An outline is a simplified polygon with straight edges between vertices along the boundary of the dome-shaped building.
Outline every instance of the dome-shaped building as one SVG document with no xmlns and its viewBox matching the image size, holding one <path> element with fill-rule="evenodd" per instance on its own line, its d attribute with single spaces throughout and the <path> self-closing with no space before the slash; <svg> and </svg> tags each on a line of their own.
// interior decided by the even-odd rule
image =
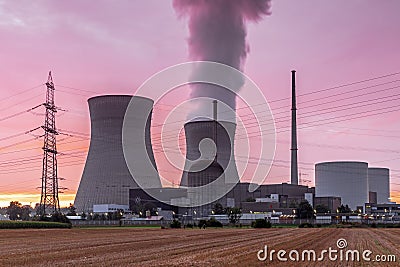
<svg viewBox="0 0 400 267">
<path fill-rule="evenodd" d="M 364 162 L 348 161 L 339 161 L 335 162 L 323 162 L 315 165 L 315 189 L 316 197 L 327 197 L 332 196 L 341 197 L 342 205 L 348 205 L 351 209 L 355 210 L 359 207 L 364 207 L 364 204 L 369 202 L 368 195 L 369 190 L 368 187 L 368 163 Z"/>
</svg>

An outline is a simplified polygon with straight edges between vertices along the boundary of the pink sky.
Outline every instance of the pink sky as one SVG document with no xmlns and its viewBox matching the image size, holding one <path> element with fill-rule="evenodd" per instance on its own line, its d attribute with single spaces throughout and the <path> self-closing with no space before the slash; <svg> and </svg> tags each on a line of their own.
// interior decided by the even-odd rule
<svg viewBox="0 0 400 267">
<path fill-rule="evenodd" d="M 56 105 L 69 110 L 57 117 L 57 127 L 90 134 L 87 98 L 100 94 L 130 94 L 151 75 L 165 68 L 188 60 L 186 39 L 188 35 L 186 21 L 177 19 L 171 1 L 97 1 L 0 1 L 0 119 L 44 102 L 45 85 L 15 96 L 15 94 L 46 82 L 48 70 L 52 70 L 56 88 Z M 323 89 L 398 72 L 400 71 L 400 37 L 398 33 L 400 2 L 395 0 L 379 1 L 299 1 L 279 0 L 272 3 L 272 14 L 257 24 L 250 24 L 248 30 L 249 53 L 244 71 L 259 85 L 268 101 L 290 97 L 290 69 L 297 69 L 299 95 Z M 399 98 L 400 74 L 388 77 L 307 96 L 298 97 L 299 125 L 315 121 L 316 127 L 299 130 L 299 168 L 304 179 L 314 180 L 313 164 L 320 161 L 343 160 L 366 160 L 372 166 L 391 167 L 392 196 L 400 202 L 400 111 L 328 124 L 328 118 L 363 112 L 377 113 L 397 109 Z M 6 148 L 5 147 L 34 137 L 26 135 L 0 141 L 0 207 L 12 200 L 35 203 L 39 201 L 41 169 L 41 139 Z M 71 202 L 79 184 L 89 141 L 59 136 L 59 150 L 67 154 L 59 156 L 59 174 L 67 179 L 60 183 L 69 189 L 61 196 L 63 205 Z M 275 165 L 265 181 L 269 183 L 289 181 L 289 132 L 285 131 L 290 124 L 290 99 L 271 103 L 272 111 L 277 121 L 278 140 Z M 40 126 L 43 122 L 42 109 L 37 109 L 35 114 L 27 113 L 8 120 L 0 121 L 0 139 Z M 156 107 L 154 115 L 160 117 L 169 109 L 161 105 Z M 161 155 L 156 155 L 158 164 L 165 167 Z M 62 86 L 71 87 L 92 92 L 73 90 Z M 362 101 L 371 105 L 359 107 Z M 20 159 L 30 159 L 21 165 Z M 364 90 L 351 91 L 374 85 Z M 40 129 L 33 134 L 41 134 Z"/>
</svg>

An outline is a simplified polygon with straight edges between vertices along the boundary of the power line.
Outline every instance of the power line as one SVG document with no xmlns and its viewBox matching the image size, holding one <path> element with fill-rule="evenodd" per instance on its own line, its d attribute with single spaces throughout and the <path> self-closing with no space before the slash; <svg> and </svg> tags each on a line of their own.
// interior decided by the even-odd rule
<svg viewBox="0 0 400 267">
<path fill-rule="evenodd" d="M 19 112 L 16 113 L 2 118 L 0 118 L 0 121 L 3 121 L 8 119 L 13 118 L 20 115 L 27 113 L 37 108 L 42 106 L 44 104 L 39 104 L 41 105 L 38 105 L 29 109 Z"/>
<path fill-rule="evenodd" d="M 26 131 L 20 133 L 5 137 L 1 138 L 0 137 L 0 141 L 3 141 L 11 139 L 17 137 L 28 134 L 37 130 L 41 128 L 40 126 L 35 128 L 34 128 L 30 130 Z M 0 150 L 2 149 L 0 146 Z"/>
<path fill-rule="evenodd" d="M 40 87 L 44 85 L 43 82 L 42 84 L 26 89 L 19 92 L 10 96 L 0 99 L 0 102 L 4 101 L 19 95 L 23 94 L 27 92 L 35 89 Z"/>
<path fill-rule="evenodd" d="M 363 94 L 347 98 L 341 100 L 347 100 L 351 98 L 368 95 L 383 91 L 392 90 L 396 88 L 398 88 L 398 86 L 381 90 L 370 93 Z M 352 92 L 356 91 L 365 90 L 366 88 L 370 88 L 386 84 L 395 82 L 400 80 L 395 80 L 397 81 L 391 81 L 386 83 L 378 84 L 371 86 L 361 88 L 351 91 Z M 354 84 L 372 80 L 390 76 L 399 74 L 397 73 L 393 73 L 395 74 L 391 74 L 374 78 L 368 79 L 363 81 L 351 83 L 352 84 Z M 185 121 L 186 120 L 179 120 L 181 121 L 171 122 L 170 122 L 166 124 L 181 123 Z M 152 125 L 153 129 L 155 127 L 165 126 L 165 122 L 164 124 L 155 125 L 155 124 Z M 330 103 L 331 102 L 326 102 L 321 104 L 313 105 L 313 107 L 322 105 Z M 379 98 L 375 98 L 378 99 L 383 99 L 388 97 L 381 97 Z M 306 114 L 312 113 L 314 112 L 306 112 Z M 318 90 L 320 91 L 324 91 L 327 89 L 322 89 L 324 90 Z M 326 96 L 326 97 L 320 99 L 324 99 L 330 96 Z M 342 94 L 336 94 L 339 95 L 343 95 L 343 92 Z M 348 93 L 350 92 L 345 92 L 344 94 Z M 284 118 L 285 116 L 283 117 L 278 117 L 280 118 Z M 278 121 L 279 123 L 284 121 Z M 366 100 L 369 101 L 374 101 L 372 100 Z M 248 115 L 253 115 L 251 114 L 245 114 Z M 347 105 L 342 105 L 343 107 Z M 338 88 L 336 87 L 331 87 L 334 88 Z M 307 95 L 308 93 L 307 94 L 303 94 L 303 95 Z M 246 108 L 250 108 L 248 107 L 243 107 Z M 334 109 L 335 107 L 334 108 L 330 108 L 330 109 Z M 79 89 L 73 88 L 77 90 Z M 390 100 L 388 101 L 392 101 L 394 100 Z M 83 90 L 86 91 L 88 90 Z M 352 104 L 347 104 L 350 105 Z"/>
<path fill-rule="evenodd" d="M 310 92 L 297 95 L 298 97 L 302 97 L 305 96 L 319 93 L 333 90 L 345 87 L 353 86 L 354 85 L 372 81 L 393 76 L 399 75 L 400 73 L 400 72 L 396 72 L 388 74 L 374 77 L 358 81 L 343 84 L 336 86 L 326 88 Z M 61 87 L 74 90 L 79 91 L 98 94 L 98 92 L 90 90 L 85 89 L 81 89 L 74 87 L 66 86 L 57 84 L 57 87 Z M 290 99 L 290 97 L 287 97 L 283 98 L 270 101 L 270 103 L 279 102 L 281 101 Z M 72 92 L 65 91 L 64 92 L 70 93 Z M 266 103 L 262 103 L 263 106 Z M 74 94 L 76 93 L 71 93 Z"/>
</svg>

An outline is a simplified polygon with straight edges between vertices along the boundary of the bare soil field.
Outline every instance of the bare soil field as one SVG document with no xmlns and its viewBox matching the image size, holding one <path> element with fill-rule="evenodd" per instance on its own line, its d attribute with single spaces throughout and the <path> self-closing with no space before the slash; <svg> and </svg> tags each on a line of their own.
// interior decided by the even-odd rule
<svg viewBox="0 0 400 267">
<path fill-rule="evenodd" d="M 120 228 L 51 229 L 0 230 L 0 266 L 400 266 L 400 229 L 345 229 L 325 228 L 303 229 L 293 228 L 247 229 L 170 229 Z M 369 257 L 373 258 L 377 254 L 395 254 L 397 262 L 368 262 L 361 260 L 360 262 L 330 261 L 326 255 L 324 262 L 291 262 L 279 262 L 275 253 L 273 261 L 259 261 L 256 253 L 267 245 L 269 250 L 273 249 L 277 251 L 283 249 L 288 252 L 293 249 L 300 251 L 305 250 L 316 250 L 318 256 L 323 249 L 338 249 L 336 243 L 339 238 L 345 238 L 348 245 L 346 249 L 370 250 L 374 253 Z"/>
</svg>

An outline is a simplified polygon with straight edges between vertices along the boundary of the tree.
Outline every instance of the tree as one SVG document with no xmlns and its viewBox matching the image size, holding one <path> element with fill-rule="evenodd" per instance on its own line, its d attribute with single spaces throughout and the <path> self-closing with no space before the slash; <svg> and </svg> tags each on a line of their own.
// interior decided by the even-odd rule
<svg viewBox="0 0 400 267">
<path fill-rule="evenodd" d="M 30 210 L 29 206 L 22 206 L 22 204 L 17 201 L 12 201 L 8 207 L 7 208 L 6 214 L 8 214 L 11 221 L 12 220 L 29 220 L 30 218 Z"/>
<path fill-rule="evenodd" d="M 226 209 L 226 213 L 228 216 L 230 223 L 234 224 L 235 226 L 238 223 L 242 215 L 241 209 L 237 207 L 231 207 L 233 208 L 228 208 Z"/>
<path fill-rule="evenodd" d="M 21 210 L 20 215 L 20 219 L 24 221 L 27 221 L 31 219 L 30 217 L 31 207 L 28 205 L 24 205 L 23 207 L 22 205 L 20 212 Z"/>
<path fill-rule="evenodd" d="M 109 214 L 110 219 L 113 220 L 118 220 L 122 219 L 123 215 L 123 210 L 119 209 L 118 210 L 113 212 Z"/>
<path fill-rule="evenodd" d="M 343 204 L 339 207 L 338 208 L 338 212 L 341 213 L 351 213 L 352 211 L 346 203 L 346 206 L 343 205 Z"/>
<path fill-rule="evenodd" d="M 76 209 L 72 203 L 70 203 L 70 205 L 68 209 L 69 210 L 67 214 L 65 215 L 70 216 L 74 216 L 78 215 L 76 213 Z"/>
<path fill-rule="evenodd" d="M 314 212 L 312 207 L 309 203 L 309 202 L 305 200 L 301 202 L 300 202 L 297 213 L 300 219 L 308 219 L 313 218 L 314 214 Z"/>
<path fill-rule="evenodd" d="M 315 208 L 317 213 L 327 213 L 331 211 L 324 205 L 316 205 L 316 206 Z"/>
<path fill-rule="evenodd" d="M 214 209 L 215 214 L 220 215 L 220 214 L 224 214 L 224 209 L 222 205 L 223 204 L 221 204 L 217 202 L 214 206 L 213 211 Z"/>
</svg>

